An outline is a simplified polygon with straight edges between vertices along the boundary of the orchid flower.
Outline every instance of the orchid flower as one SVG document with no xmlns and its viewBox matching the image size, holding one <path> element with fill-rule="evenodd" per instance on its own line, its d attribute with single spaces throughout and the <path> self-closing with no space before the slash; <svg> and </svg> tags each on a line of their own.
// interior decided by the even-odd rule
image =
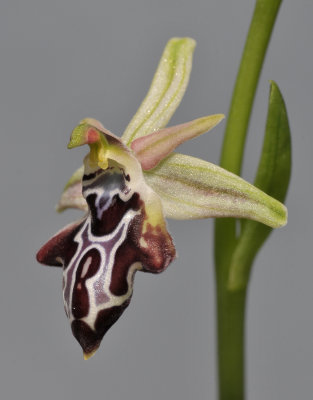
<svg viewBox="0 0 313 400">
<path fill-rule="evenodd" d="M 189 38 L 173 38 L 167 43 L 148 94 L 120 139 L 109 131 L 99 122 L 90 118 L 84 120 L 73 130 L 68 148 L 89 144 L 90 152 L 85 158 L 83 167 L 76 171 L 65 187 L 57 208 L 61 211 L 70 207 L 81 209 L 87 213 L 82 219 L 67 226 L 50 239 L 38 252 L 37 259 L 42 264 L 63 267 L 63 294 L 65 309 L 74 335 L 80 344 L 87 360 L 97 350 L 104 335 L 128 306 L 133 292 L 133 281 L 136 270 L 154 273 L 162 272 L 175 257 L 175 249 L 172 238 L 168 232 L 165 217 L 180 219 L 193 219 L 215 217 L 232 217 L 253 219 L 273 227 L 279 227 L 286 223 L 286 207 L 241 178 L 209 162 L 172 152 L 179 144 L 206 132 L 220 122 L 224 116 L 220 114 L 204 117 L 176 126 L 164 128 L 181 101 L 189 79 L 195 42 Z"/>
</svg>

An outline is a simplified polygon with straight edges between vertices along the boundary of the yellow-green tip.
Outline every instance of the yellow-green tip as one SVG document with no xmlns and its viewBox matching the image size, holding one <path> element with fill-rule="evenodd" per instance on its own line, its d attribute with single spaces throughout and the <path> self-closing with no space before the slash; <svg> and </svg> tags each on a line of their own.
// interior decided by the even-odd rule
<svg viewBox="0 0 313 400">
<path fill-rule="evenodd" d="M 88 353 L 83 352 L 84 360 L 88 360 L 89 359 L 96 353 L 97 349 L 94 350 Z"/>
<path fill-rule="evenodd" d="M 87 144 L 91 144 L 99 141 L 100 139 L 100 133 L 97 128 L 96 128 L 89 124 L 84 122 L 76 127 L 72 132 L 71 136 L 70 141 L 67 147 L 70 149 L 73 148 Z"/>
</svg>

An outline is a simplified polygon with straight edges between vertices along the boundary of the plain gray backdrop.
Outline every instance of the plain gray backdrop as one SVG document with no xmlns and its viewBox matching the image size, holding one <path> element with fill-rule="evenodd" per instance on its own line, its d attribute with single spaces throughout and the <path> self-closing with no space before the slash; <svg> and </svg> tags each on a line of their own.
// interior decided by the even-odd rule
<svg viewBox="0 0 313 400">
<path fill-rule="evenodd" d="M 93 0 L 0 0 L 0 122 L 1 226 L 0 230 L 1 268 L 0 291 L 0 394 L 4 400 L 104 399 L 109 400 L 216 399 L 215 312 L 213 260 L 213 221 L 169 221 L 169 228 L 175 241 L 179 257 L 161 276 L 137 273 L 133 299 L 127 311 L 106 335 L 99 350 L 92 359 L 84 362 L 80 347 L 72 335 L 63 309 L 60 270 L 39 265 L 35 260 L 35 253 L 48 238 L 67 223 L 80 217 L 78 210 L 59 215 L 54 209 L 65 182 L 80 164 L 87 149 L 66 150 L 71 131 L 84 116 L 98 118 L 110 131 L 121 134 L 146 93 L 165 44 L 172 36 L 191 36 L 197 41 L 190 83 L 184 99 L 170 124 L 180 123 L 208 114 L 227 113 L 235 76 L 254 5 L 253 0 L 117 0 L 113 1 Z M 312 201 L 313 137 L 312 133 L 313 75 L 313 2 L 308 0 L 298 1 L 284 0 L 279 15 L 262 74 L 251 123 L 243 174 L 246 179 L 253 181 L 263 137 L 270 79 L 277 81 L 285 98 L 293 136 L 293 174 L 287 202 L 289 213 L 289 226 L 274 232 L 255 262 L 249 293 L 247 316 L 247 392 L 249 400 L 311 399 L 313 390 L 313 291 L 312 244 L 313 222 Z M 211 132 L 181 147 L 180 151 L 218 164 L 225 122 Z"/>
</svg>

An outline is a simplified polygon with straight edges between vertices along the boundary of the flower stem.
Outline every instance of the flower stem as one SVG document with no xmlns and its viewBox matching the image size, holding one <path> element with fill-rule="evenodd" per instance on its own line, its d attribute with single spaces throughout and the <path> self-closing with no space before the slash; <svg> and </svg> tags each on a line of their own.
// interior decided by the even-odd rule
<svg viewBox="0 0 313 400">
<path fill-rule="evenodd" d="M 244 290 L 233 292 L 228 291 L 224 286 L 219 288 L 218 299 L 218 335 L 219 339 L 218 343 L 219 365 L 219 381 L 220 379 L 219 396 L 220 400 L 244 400 L 244 324 L 246 291 Z"/>
<path fill-rule="evenodd" d="M 243 153 L 246 135 L 256 90 L 261 70 L 270 38 L 281 2 L 281 0 L 257 0 L 241 61 L 234 89 L 226 127 L 223 147 L 221 157 L 221 166 L 238 175 L 240 175 Z"/>
<path fill-rule="evenodd" d="M 236 233 L 236 220 L 222 219 L 215 222 L 215 257 L 218 325 L 218 352 L 219 374 L 219 400 L 244 400 L 244 331 L 246 295 L 246 288 L 233 292 L 228 288 L 230 261 L 237 242 Z M 266 52 L 277 15 L 282 0 L 257 0 L 245 45 L 234 89 L 226 127 L 220 165 L 224 168 L 236 174 L 240 174 L 247 131 L 257 86 Z"/>
</svg>

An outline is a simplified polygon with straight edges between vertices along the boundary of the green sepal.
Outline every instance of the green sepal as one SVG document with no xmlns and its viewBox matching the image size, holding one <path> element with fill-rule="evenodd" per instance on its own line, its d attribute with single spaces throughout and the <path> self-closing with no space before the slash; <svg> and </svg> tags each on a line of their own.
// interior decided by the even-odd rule
<svg viewBox="0 0 313 400">
<path fill-rule="evenodd" d="M 287 211 L 284 205 L 279 202 L 243 179 L 218 166 L 202 160 L 182 154 L 173 153 L 157 165 L 154 169 L 144 172 L 145 180 L 161 198 L 166 217 L 177 219 L 198 219 L 214 217 L 229 217 L 253 219 L 275 228 L 285 225 L 287 221 Z"/>
<path fill-rule="evenodd" d="M 162 55 L 149 90 L 145 98 L 123 134 L 122 139 L 125 144 L 129 146 L 134 139 L 144 136 L 165 127 L 179 105 L 182 99 L 189 81 L 190 74 L 192 66 L 192 58 L 194 49 L 196 44 L 194 39 L 188 38 L 173 38 L 168 41 Z"/>
<path fill-rule="evenodd" d="M 283 203 L 286 197 L 290 179 L 291 171 L 291 142 L 290 131 L 285 103 L 276 82 L 270 81 L 270 91 L 268 113 L 263 147 L 257 173 L 255 180 L 254 185 L 276 199 Z M 242 221 L 242 230 L 232 256 L 229 272 L 229 281 L 228 286 L 230 290 L 240 290 L 246 286 L 249 278 L 251 266 L 257 253 L 273 230 L 269 227 L 254 221 Z"/>
</svg>

